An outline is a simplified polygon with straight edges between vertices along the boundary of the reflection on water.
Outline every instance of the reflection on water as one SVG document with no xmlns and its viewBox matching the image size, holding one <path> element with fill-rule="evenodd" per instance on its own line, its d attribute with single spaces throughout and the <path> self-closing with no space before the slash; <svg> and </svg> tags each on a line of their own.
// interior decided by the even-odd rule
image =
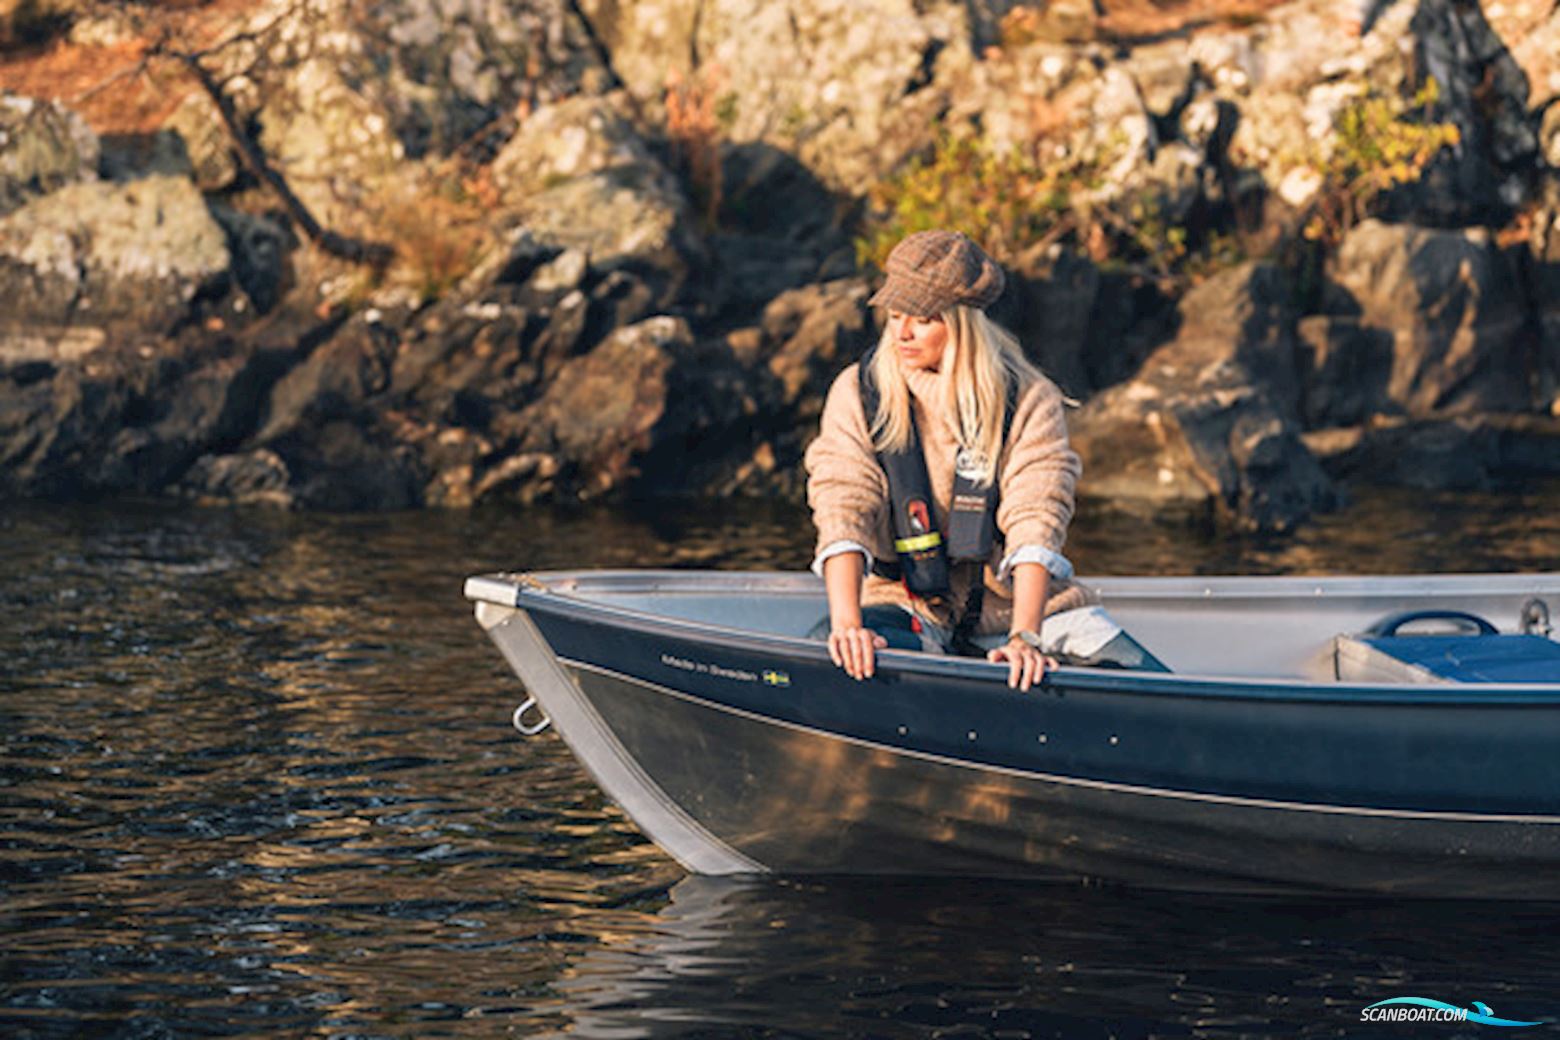
<svg viewBox="0 0 1560 1040">
<path fill-rule="evenodd" d="M 757 1032 L 774 1026 L 779 1008 L 786 1028 L 811 1035 L 1074 1037 L 1353 1036 L 1361 1008 L 1394 993 L 1430 993 L 1524 1013 L 1553 1009 L 1553 970 L 1536 966 L 1551 949 L 1560 908 L 1481 914 L 1466 905 L 1177 896 L 1085 887 L 966 881 L 829 879 L 779 882 L 688 877 L 672 886 L 669 904 L 646 930 L 612 936 L 565 969 L 552 989 L 565 1001 L 574 1031 L 588 1036 L 679 1036 L 693 1023 Z"/>
<path fill-rule="evenodd" d="M 1560 974 L 1545 963 L 1556 915 L 1531 908 L 1191 900 L 1087 888 L 915 882 L 728 883 L 685 878 L 597 794 L 554 735 L 522 741 L 507 724 L 520 690 L 458 596 L 463 575 L 505 567 L 805 567 L 812 544 L 805 514 L 784 506 L 693 503 L 671 507 L 326 517 L 126 505 L 0 508 L 0 742 L 0 1032 L 8 1036 L 482 1036 L 554 1032 L 594 1035 L 1351 1036 L 1362 1004 L 1406 991 L 1456 1002 L 1478 999 L 1517 1017 L 1560 1019 Z M 1553 569 L 1560 535 L 1560 490 L 1516 496 L 1377 495 L 1286 540 L 1233 539 L 1084 508 L 1070 550 L 1083 573 L 1346 572 Z"/>
</svg>

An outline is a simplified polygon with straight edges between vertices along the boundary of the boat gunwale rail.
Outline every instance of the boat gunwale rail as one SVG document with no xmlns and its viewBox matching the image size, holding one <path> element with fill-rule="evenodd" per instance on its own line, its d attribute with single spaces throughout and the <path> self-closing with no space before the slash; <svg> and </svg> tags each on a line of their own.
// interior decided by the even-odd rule
<svg viewBox="0 0 1560 1040">
<path fill-rule="evenodd" d="M 1064 666 L 1048 674 L 1036 690 L 1026 693 L 1007 688 L 1008 665 L 967 658 L 942 658 L 917 652 L 887 650 L 879 652 L 879 675 L 891 680 L 897 674 L 987 679 L 1014 696 L 1056 695 L 1060 689 L 1135 696 L 1151 694 L 1192 698 L 1373 704 L 1418 704 L 1547 708 L 1560 702 L 1560 685 L 1512 683 L 1449 684 L 1373 683 L 1323 683 L 1306 678 L 1199 675 L 1192 673 L 1119 672 Z M 466 598 L 521 610 L 534 609 L 590 622 L 619 625 L 633 631 L 715 643 L 748 652 L 769 653 L 780 651 L 806 660 L 829 661 L 826 644 L 805 637 L 780 635 L 667 616 L 575 595 L 583 578 L 602 593 L 617 585 L 620 592 L 727 593 L 761 588 L 773 594 L 820 597 L 822 583 L 812 575 L 783 572 L 616 571 L 513 572 L 472 577 L 466 581 Z M 1560 574 L 1538 575 L 1457 575 L 1410 579 L 1444 588 L 1449 579 L 1554 579 L 1554 592 L 1560 595 Z M 1285 581 L 1314 584 L 1320 581 L 1362 581 L 1370 579 L 1285 578 L 1223 578 L 1227 582 Z M 1131 582 L 1203 582 L 1207 579 L 1129 578 Z M 1380 592 L 1381 598 L 1426 590 L 1412 587 Z M 1528 591 L 1527 585 L 1489 590 L 1505 595 Z M 513 594 L 499 600 L 482 594 L 502 589 Z M 701 584 L 698 579 L 728 574 L 734 577 Z"/>
</svg>

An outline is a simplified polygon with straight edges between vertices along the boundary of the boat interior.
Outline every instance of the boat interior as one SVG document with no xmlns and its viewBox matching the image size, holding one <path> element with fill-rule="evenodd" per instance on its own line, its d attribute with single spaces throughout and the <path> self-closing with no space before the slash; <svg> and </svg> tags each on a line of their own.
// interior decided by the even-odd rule
<svg viewBox="0 0 1560 1040">
<path fill-rule="evenodd" d="M 1560 573 L 1530 575 L 1459 575 L 1360 577 L 1112 577 L 1084 581 L 1115 620 L 1177 674 L 1185 676 L 1337 682 L 1483 682 L 1560 685 L 1560 646 L 1551 619 L 1560 613 Z M 677 619 L 718 630 L 803 638 L 827 612 L 821 581 L 810 574 L 760 572 L 582 571 L 474 578 L 466 588 L 470 598 L 512 604 L 518 583 L 634 616 Z"/>
</svg>

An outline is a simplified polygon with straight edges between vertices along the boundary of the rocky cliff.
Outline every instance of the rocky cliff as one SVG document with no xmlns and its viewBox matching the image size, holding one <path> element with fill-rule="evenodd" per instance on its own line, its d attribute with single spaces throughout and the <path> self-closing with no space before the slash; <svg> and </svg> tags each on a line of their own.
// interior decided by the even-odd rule
<svg viewBox="0 0 1560 1040">
<path fill-rule="evenodd" d="M 461 0 L 275 0 L 180 9 L 177 35 L 147 9 L 52 6 L 48 31 L 67 34 L 0 64 L 0 489 L 7 495 L 65 497 L 130 491 L 335 510 L 627 494 L 799 494 L 799 462 L 831 378 L 875 336 L 872 261 L 902 232 L 931 224 L 959 225 L 1000 255 L 1015 276 L 997 312 L 1079 405 L 1072 422 L 1089 495 L 1264 530 L 1284 530 L 1338 501 L 1351 480 L 1468 487 L 1560 471 L 1560 9 L 1532 0 L 1490 8 L 1452 0 L 1114 5 L 963 0 L 537 0 L 500 6 Z M 394 249 L 390 263 L 356 264 L 323 247 L 318 230 Z"/>
</svg>

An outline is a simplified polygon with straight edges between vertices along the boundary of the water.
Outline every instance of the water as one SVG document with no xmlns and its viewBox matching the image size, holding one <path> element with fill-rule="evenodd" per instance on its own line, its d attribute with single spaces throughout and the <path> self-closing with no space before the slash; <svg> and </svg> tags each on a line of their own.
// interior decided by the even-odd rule
<svg viewBox="0 0 1560 1040">
<path fill-rule="evenodd" d="M 508 725 L 520 689 L 459 598 L 461 578 L 482 570 L 573 566 L 804 567 L 811 548 L 806 516 L 787 506 L 705 504 L 637 509 L 327 517 L 134 505 L 0 507 L 0 994 L 0 1035 L 12 1037 L 478 1037 L 559 1033 L 594 1036 L 1217 1037 L 1486 1036 L 1492 1026 L 1361 1024 L 1359 1008 L 1395 994 L 1488 1004 L 1505 1017 L 1560 1021 L 1559 908 L 1536 906 L 1174 897 L 1097 887 L 947 882 L 724 882 L 685 877 L 602 799 L 554 735 L 524 741 Z M 1287 540 L 1238 539 L 1084 509 L 1070 551 L 1083 573 L 1264 573 L 1554 569 L 1560 540 L 1560 487 L 1495 497 L 1379 493 Z"/>
</svg>

